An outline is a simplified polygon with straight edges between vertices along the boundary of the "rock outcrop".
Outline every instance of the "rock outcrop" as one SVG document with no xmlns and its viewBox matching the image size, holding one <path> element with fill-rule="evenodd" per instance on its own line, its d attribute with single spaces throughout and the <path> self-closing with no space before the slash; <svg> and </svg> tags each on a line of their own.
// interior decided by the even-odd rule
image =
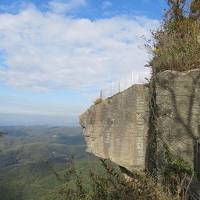
<svg viewBox="0 0 200 200">
<path fill-rule="evenodd" d="M 107 99 L 100 103 L 96 105 L 91 106 L 85 113 L 80 116 L 80 123 L 83 128 L 83 131 L 87 145 L 87 151 L 92 153 L 99 157 L 104 158 L 108 158 L 119 165 L 123 166 L 130 170 L 137 169 L 145 169 L 145 157 L 147 137 L 148 125 L 148 87 L 141 85 L 135 85 L 130 88 L 112 97 Z"/>
<path fill-rule="evenodd" d="M 200 69 L 184 72 L 166 71 L 158 74 L 156 81 L 156 94 L 157 98 L 156 100 L 158 108 L 158 112 L 157 127 L 159 131 L 158 140 L 158 156 L 163 149 L 163 143 L 167 144 L 173 154 L 180 156 L 186 160 L 191 166 L 198 164 L 200 160 L 200 155 L 199 157 L 200 150 L 198 147 L 200 135 Z M 197 163 L 195 164 L 193 160 L 197 159 Z"/>
<path fill-rule="evenodd" d="M 180 72 L 168 71 L 162 72 L 156 76 L 156 85 L 155 89 L 157 109 L 156 124 L 156 128 L 158 132 L 156 144 L 157 149 L 155 155 L 147 153 L 148 146 L 152 141 L 149 140 L 148 133 L 149 127 L 153 124 L 149 123 L 150 109 L 152 109 L 150 105 L 150 94 L 148 86 L 144 85 L 134 85 L 130 88 L 93 106 L 80 116 L 80 123 L 83 128 L 88 151 L 102 158 L 108 158 L 119 165 L 131 170 L 135 169 L 140 170 L 144 170 L 147 165 L 147 156 L 151 155 L 156 161 L 158 165 L 162 163 L 162 152 L 163 146 L 165 143 L 174 154 L 182 157 L 195 168 L 200 168 L 200 85 L 200 70 L 192 70 L 187 72 Z"/>
</svg>

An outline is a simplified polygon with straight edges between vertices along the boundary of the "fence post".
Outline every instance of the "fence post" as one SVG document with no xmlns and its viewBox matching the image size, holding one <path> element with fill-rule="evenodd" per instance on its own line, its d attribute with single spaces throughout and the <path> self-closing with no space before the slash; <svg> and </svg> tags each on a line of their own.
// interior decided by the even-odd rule
<svg viewBox="0 0 200 200">
<path fill-rule="evenodd" d="M 114 93 L 114 85 L 112 81 L 111 88 L 111 97 Z"/>
<path fill-rule="evenodd" d="M 112 81 L 110 86 L 100 90 L 100 97 L 101 99 L 106 98 L 107 98 L 123 91 L 127 89 L 133 85 L 134 84 L 138 84 L 142 83 L 143 79 L 141 75 L 141 73 L 131 72 L 131 74 L 128 74 L 130 75 L 125 78 L 127 79 L 122 79 L 121 81 L 113 82 Z"/>
<path fill-rule="evenodd" d="M 103 99 L 102 88 L 100 91 L 100 99 Z"/>
<path fill-rule="evenodd" d="M 134 79 L 134 75 L 132 71 L 131 76 L 131 84 L 133 84 Z"/>
</svg>

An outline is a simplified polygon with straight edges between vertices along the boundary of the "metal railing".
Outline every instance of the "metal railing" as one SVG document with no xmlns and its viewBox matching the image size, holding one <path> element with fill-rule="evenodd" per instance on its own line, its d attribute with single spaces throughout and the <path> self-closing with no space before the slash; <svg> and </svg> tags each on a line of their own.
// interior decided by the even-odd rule
<svg viewBox="0 0 200 200">
<path fill-rule="evenodd" d="M 117 82 L 113 82 L 108 86 L 102 89 L 101 89 L 100 93 L 100 97 L 101 99 L 105 99 L 123 91 L 131 87 L 132 85 L 137 84 L 143 84 L 147 83 L 147 79 L 149 79 L 150 75 L 150 73 L 141 73 L 137 72 L 137 73 L 132 72 L 130 75 L 123 79 Z"/>
</svg>

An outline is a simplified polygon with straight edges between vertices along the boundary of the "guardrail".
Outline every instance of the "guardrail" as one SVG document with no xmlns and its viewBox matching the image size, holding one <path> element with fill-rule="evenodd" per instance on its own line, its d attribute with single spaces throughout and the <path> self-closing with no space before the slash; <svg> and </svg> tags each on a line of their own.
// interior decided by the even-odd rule
<svg viewBox="0 0 200 200">
<path fill-rule="evenodd" d="M 101 99 L 105 99 L 123 91 L 127 89 L 133 85 L 136 84 L 144 84 L 148 82 L 147 79 L 149 79 L 150 75 L 151 74 L 147 72 L 147 73 L 142 72 L 142 73 L 137 72 L 137 73 L 132 72 L 130 75 L 123 79 L 117 82 L 115 82 L 111 83 L 108 87 L 103 88 L 100 92 L 100 97 Z"/>
</svg>

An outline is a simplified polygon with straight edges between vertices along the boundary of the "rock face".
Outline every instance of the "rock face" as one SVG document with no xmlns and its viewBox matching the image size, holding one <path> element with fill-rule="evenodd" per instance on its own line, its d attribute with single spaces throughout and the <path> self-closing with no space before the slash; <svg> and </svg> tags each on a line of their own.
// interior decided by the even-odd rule
<svg viewBox="0 0 200 200">
<path fill-rule="evenodd" d="M 125 91 L 105 100 L 97 105 L 94 105 L 83 114 L 80 117 L 80 123 L 83 128 L 83 130 L 87 145 L 87 151 L 92 153 L 99 157 L 104 158 L 108 158 L 119 165 L 123 166 L 130 170 L 137 169 L 145 169 L 145 158 L 147 137 L 148 125 L 148 88 L 142 85 L 135 85 Z"/>
<path fill-rule="evenodd" d="M 192 71 L 184 72 L 166 71 L 161 73 L 157 76 L 156 85 L 156 89 L 158 112 L 157 127 L 159 131 L 158 140 L 158 154 L 159 156 L 163 146 L 163 143 L 166 143 L 170 150 L 173 154 L 178 155 L 182 157 L 192 166 L 199 165 L 200 157 L 198 154 L 200 153 L 200 149 L 198 149 L 199 144 L 200 132 L 200 70 L 190 70 Z"/>
<path fill-rule="evenodd" d="M 147 153 L 147 148 L 151 142 L 148 138 L 148 133 L 149 127 L 153 125 L 149 123 L 150 109 L 152 109 L 150 105 L 150 94 L 148 87 L 144 85 L 134 85 L 130 88 L 93 106 L 80 116 L 80 123 L 83 128 L 88 151 L 102 158 L 108 158 L 119 165 L 131 170 L 135 169 L 140 170 L 146 169 L 149 155 L 156 158 L 157 165 L 162 165 L 162 156 L 163 145 L 166 144 L 173 154 L 181 156 L 198 171 L 200 171 L 200 143 L 200 70 L 192 70 L 187 72 L 182 72 L 166 71 L 161 73 L 156 76 L 156 85 L 155 90 L 158 113 L 156 120 L 156 128 L 159 132 L 156 143 L 157 153 L 154 155 Z"/>
</svg>

